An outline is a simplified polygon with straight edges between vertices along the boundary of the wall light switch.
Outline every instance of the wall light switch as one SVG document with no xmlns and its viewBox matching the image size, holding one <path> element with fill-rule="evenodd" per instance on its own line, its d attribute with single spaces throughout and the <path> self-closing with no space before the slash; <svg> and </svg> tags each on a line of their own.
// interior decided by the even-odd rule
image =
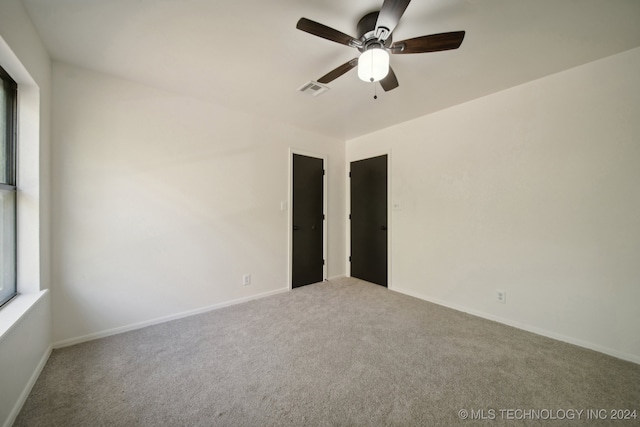
<svg viewBox="0 0 640 427">
<path fill-rule="evenodd" d="M 282 211 L 286 211 L 287 209 L 287 202 L 285 201 L 281 201 L 280 204 L 280 210 Z"/>
<path fill-rule="evenodd" d="M 502 290 L 496 290 L 496 296 L 497 302 L 504 304 L 506 304 L 506 291 Z"/>
</svg>

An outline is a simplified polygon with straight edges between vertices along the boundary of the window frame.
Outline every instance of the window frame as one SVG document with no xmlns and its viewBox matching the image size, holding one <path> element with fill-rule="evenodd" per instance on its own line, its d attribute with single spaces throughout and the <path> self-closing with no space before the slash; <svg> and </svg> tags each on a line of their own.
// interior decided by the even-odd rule
<svg viewBox="0 0 640 427">
<path fill-rule="evenodd" d="M 0 191 L 14 192 L 13 212 L 12 219 L 13 223 L 8 225 L 13 228 L 12 242 L 13 250 L 12 264 L 13 276 L 8 284 L 9 291 L 0 293 L 0 307 L 2 307 L 17 295 L 17 181 L 17 112 L 18 86 L 14 79 L 0 65 L 0 82 L 6 95 L 6 126 L 5 133 L 6 143 L 4 157 L 5 176 L 0 177 Z M 0 227 L 4 227 L 4 224 L 0 224 Z M 5 242 L 0 242 L 3 246 Z"/>
</svg>

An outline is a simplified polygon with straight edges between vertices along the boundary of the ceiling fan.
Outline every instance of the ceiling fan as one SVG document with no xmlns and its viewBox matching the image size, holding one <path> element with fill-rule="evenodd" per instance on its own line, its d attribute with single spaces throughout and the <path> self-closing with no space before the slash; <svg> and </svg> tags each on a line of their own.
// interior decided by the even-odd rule
<svg viewBox="0 0 640 427">
<path fill-rule="evenodd" d="M 320 83 L 326 84 L 336 79 L 357 66 L 360 79 L 371 82 L 379 81 L 382 87 L 386 92 L 399 86 L 395 73 L 389 65 L 389 54 L 406 54 L 431 52 L 457 49 L 461 44 L 465 35 L 465 31 L 450 32 L 423 36 L 396 42 L 392 42 L 392 34 L 411 0 L 384 0 L 380 11 L 367 14 L 359 22 L 357 26 L 358 39 L 326 26 L 302 17 L 298 22 L 296 28 L 319 37 L 358 49 L 361 55 L 339 66 L 317 80 Z"/>
</svg>

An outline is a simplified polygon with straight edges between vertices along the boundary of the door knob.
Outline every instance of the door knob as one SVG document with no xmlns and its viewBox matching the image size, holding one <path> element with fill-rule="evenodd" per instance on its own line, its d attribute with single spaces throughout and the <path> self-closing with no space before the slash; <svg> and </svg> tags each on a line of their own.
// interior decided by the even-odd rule
<svg viewBox="0 0 640 427">
<path fill-rule="evenodd" d="M 387 226 L 383 225 L 379 227 L 381 228 L 380 229 L 384 231 L 388 230 L 387 229 Z"/>
<path fill-rule="evenodd" d="M 293 229 L 294 231 L 299 230 L 299 227 L 295 225 L 293 225 Z"/>
</svg>

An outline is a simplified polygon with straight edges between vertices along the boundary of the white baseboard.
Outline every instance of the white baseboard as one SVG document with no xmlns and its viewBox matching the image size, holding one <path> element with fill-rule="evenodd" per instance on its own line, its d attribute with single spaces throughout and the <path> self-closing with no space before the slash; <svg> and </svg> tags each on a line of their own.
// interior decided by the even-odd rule
<svg viewBox="0 0 640 427">
<path fill-rule="evenodd" d="M 176 314 L 136 323 L 120 327 L 60 341 L 53 344 L 53 348 L 57 349 L 81 343 L 122 333 L 179 319 L 242 303 L 290 291 L 289 287 L 262 293 L 229 301 Z"/>
<path fill-rule="evenodd" d="M 550 338 L 602 353 L 627 361 L 640 364 L 640 356 L 628 353 L 622 352 L 589 342 L 526 324 L 486 313 L 434 298 L 406 289 L 394 287 L 393 291 L 407 295 L 458 311 L 482 318 L 500 323 Z"/>
<path fill-rule="evenodd" d="M 38 378 L 45 366 L 51 354 L 53 347 L 50 345 L 43 355 L 22 392 L 5 422 L 3 427 L 10 427 L 14 422 L 21 410 Z"/>
<path fill-rule="evenodd" d="M 343 275 L 339 275 L 337 276 L 333 276 L 328 278 L 327 281 L 335 280 L 344 278 L 347 276 Z"/>
</svg>

